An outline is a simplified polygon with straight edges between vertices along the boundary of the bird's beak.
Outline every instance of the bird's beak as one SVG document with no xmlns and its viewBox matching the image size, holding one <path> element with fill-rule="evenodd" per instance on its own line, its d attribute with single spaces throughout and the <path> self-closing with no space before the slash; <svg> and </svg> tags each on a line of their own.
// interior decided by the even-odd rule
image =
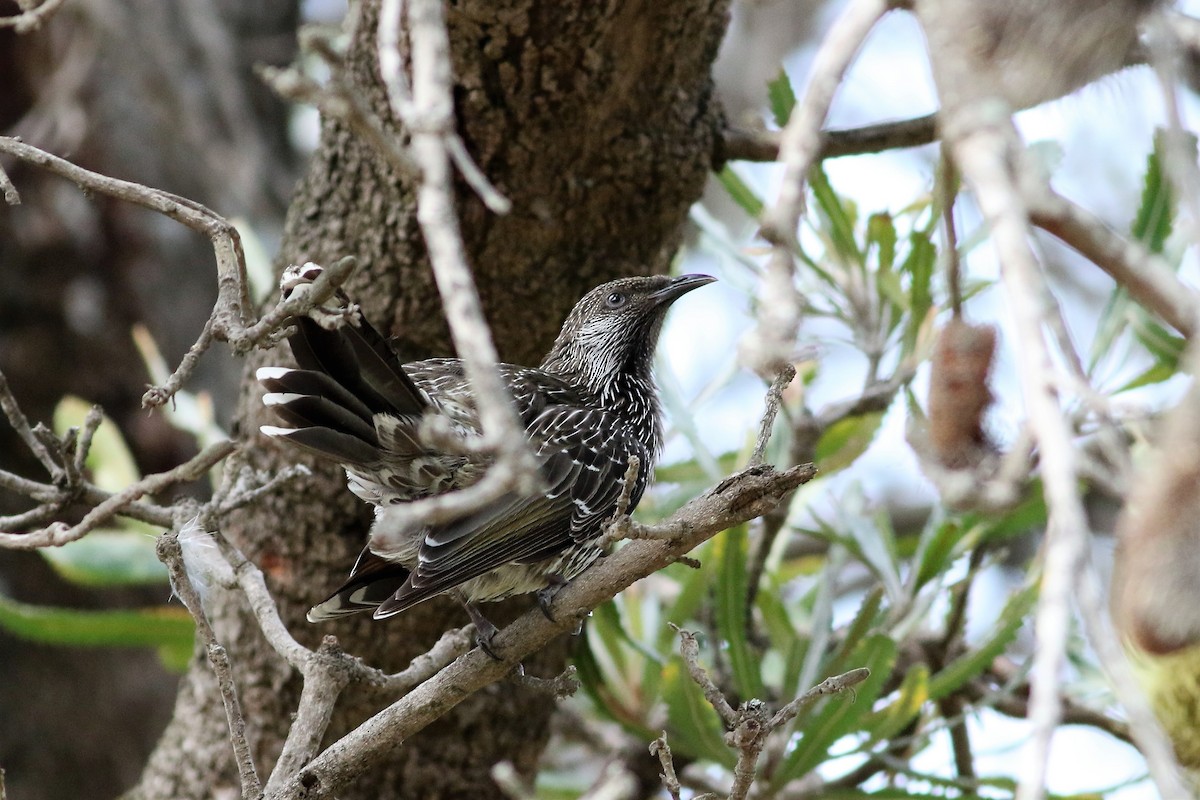
<svg viewBox="0 0 1200 800">
<path fill-rule="evenodd" d="M 707 284 L 714 282 L 716 279 L 710 276 L 699 274 L 686 274 L 673 279 L 663 288 L 651 295 L 659 304 L 667 305 L 673 302 L 686 293 Z"/>
</svg>

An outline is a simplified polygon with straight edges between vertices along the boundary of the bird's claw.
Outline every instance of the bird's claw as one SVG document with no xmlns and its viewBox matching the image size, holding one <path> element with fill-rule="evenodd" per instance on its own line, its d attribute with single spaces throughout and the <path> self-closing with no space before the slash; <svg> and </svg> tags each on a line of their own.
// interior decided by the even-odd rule
<svg viewBox="0 0 1200 800">
<path fill-rule="evenodd" d="M 557 622 L 552 613 L 552 601 L 560 589 L 569 582 L 560 574 L 552 574 L 547 577 L 547 585 L 536 591 L 536 599 L 539 608 L 548 621 L 553 623 Z"/>
</svg>

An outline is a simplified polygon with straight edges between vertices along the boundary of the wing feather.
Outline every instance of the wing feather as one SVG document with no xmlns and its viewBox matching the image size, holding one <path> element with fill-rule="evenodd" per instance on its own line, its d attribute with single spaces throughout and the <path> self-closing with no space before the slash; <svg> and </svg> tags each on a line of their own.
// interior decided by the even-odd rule
<svg viewBox="0 0 1200 800">
<path fill-rule="evenodd" d="M 510 562 L 536 562 L 599 535 L 603 523 L 615 513 L 630 455 L 637 455 L 643 465 L 632 493 L 635 503 L 645 487 L 649 464 L 645 448 L 615 414 L 605 411 L 551 405 L 540 414 L 529 431 L 549 489 L 534 497 L 510 494 L 486 509 L 428 532 L 421 546 L 418 564 L 405 584 L 377 610 L 376 616 L 388 616 Z"/>
</svg>

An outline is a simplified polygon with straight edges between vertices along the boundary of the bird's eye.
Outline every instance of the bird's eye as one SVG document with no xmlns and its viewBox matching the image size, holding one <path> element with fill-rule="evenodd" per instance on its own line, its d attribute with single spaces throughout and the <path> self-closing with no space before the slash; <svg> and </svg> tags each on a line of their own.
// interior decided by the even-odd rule
<svg viewBox="0 0 1200 800">
<path fill-rule="evenodd" d="M 627 297 L 623 293 L 617 292 L 612 292 L 606 299 L 606 304 L 608 308 L 613 309 L 621 308 L 627 301 Z"/>
</svg>

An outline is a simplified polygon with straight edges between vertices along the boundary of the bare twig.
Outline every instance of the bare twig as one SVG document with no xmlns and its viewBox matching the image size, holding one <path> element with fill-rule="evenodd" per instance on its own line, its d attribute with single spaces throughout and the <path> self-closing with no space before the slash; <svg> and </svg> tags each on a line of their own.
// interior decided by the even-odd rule
<svg viewBox="0 0 1200 800">
<path fill-rule="evenodd" d="M 47 471 L 53 481 L 60 482 L 64 477 L 63 467 L 54 459 L 42 440 L 37 437 L 13 395 L 4 375 L 0 372 L 0 408 L 21 440 Z"/>
<path fill-rule="evenodd" d="M 577 668 L 573 665 L 569 665 L 563 672 L 553 678 L 542 678 L 525 674 L 522 670 L 518 670 L 513 678 L 518 684 L 559 700 L 572 696 L 578 691 L 580 684 L 577 678 Z"/>
<path fill-rule="evenodd" d="M 884 150 L 917 147 L 936 141 L 936 115 L 928 116 L 849 129 L 825 130 L 821 132 L 818 160 L 880 152 Z M 780 159 L 781 132 L 763 130 L 759 131 L 735 128 L 725 130 L 719 153 L 719 161 L 735 161 L 772 162 Z"/>
<path fill-rule="evenodd" d="M 159 557 L 167 567 L 174 590 L 193 617 L 219 685 L 241 783 L 243 800 L 254 800 L 262 796 L 262 788 L 253 760 L 250 747 L 245 735 L 246 723 L 241 711 L 228 654 L 218 640 L 204 612 L 198 593 L 191 583 L 185 571 L 177 532 L 171 531 L 160 536 L 157 547 Z"/>
<path fill-rule="evenodd" d="M 400 175 L 418 176 L 420 171 L 410 152 L 401 146 L 395 136 L 385 129 L 383 122 L 360 94 L 349 87 L 336 75 L 337 64 L 331 64 L 336 76 L 324 86 L 297 70 L 265 66 L 258 67 L 258 74 L 281 96 L 295 102 L 311 104 L 325 117 L 341 120 L 373 146 Z"/>
<path fill-rule="evenodd" d="M 22 550 L 59 546 L 78 539 L 105 522 L 118 515 L 139 516 L 130 512 L 134 502 L 145 496 L 155 494 L 173 485 L 198 479 L 212 467 L 236 450 L 237 446 L 233 441 L 223 441 L 210 446 L 188 461 L 170 470 L 145 477 L 115 494 L 109 495 L 89 511 L 81 521 L 73 526 L 59 523 L 28 533 L 12 533 L 0 532 L 0 547 Z"/>
<path fill-rule="evenodd" d="M 1062 197 L 1047 190 L 1027 192 L 1026 197 L 1030 199 L 1030 215 L 1033 223 L 1060 239 L 1107 273 L 1139 303 L 1156 314 L 1186 337 L 1191 338 L 1200 317 L 1200 302 L 1194 289 L 1183 283 L 1161 258 L 1151 253 L 1138 243 L 1123 238 L 1091 213 Z"/>
<path fill-rule="evenodd" d="M 640 470 L 640 459 L 636 456 L 630 456 L 627 467 L 622 480 L 621 492 L 618 498 L 617 508 L 601 542 L 602 549 L 606 549 L 614 543 L 627 538 L 634 538 L 633 533 L 636 524 L 632 520 L 628 513 L 632 498 L 632 492 Z"/>
<path fill-rule="evenodd" d="M 391 675 L 373 674 L 367 679 L 367 685 L 381 694 L 393 697 L 402 696 L 437 673 L 447 665 L 470 650 L 475 644 L 471 631 L 471 625 L 445 632 L 436 644 L 427 652 L 414 658 L 410 665 L 402 671 Z"/>
<path fill-rule="evenodd" d="M 887 0 L 852 0 L 822 42 L 814 59 L 808 87 L 793 110 L 780 139 L 779 156 L 784 165 L 781 189 L 775 204 L 763 216 L 762 233 L 773 246 L 759 293 L 759 322 L 741 343 L 742 355 L 749 367 L 764 377 L 772 375 L 792 361 L 804 303 L 795 287 L 793 254 L 800 217 L 803 210 L 807 175 L 819 152 L 822 125 L 841 79 L 872 27 L 888 9 Z"/>
<path fill-rule="evenodd" d="M 21 202 L 20 194 L 4 169 L 2 164 L 0 164 L 0 190 L 2 190 L 5 203 L 11 206 L 19 205 Z"/>
<path fill-rule="evenodd" d="M 409 0 L 407 17 L 412 69 L 411 89 L 403 73 L 403 62 L 400 54 L 401 4 L 398 0 L 383 0 L 377 34 L 381 74 L 394 116 L 407 126 L 412 138 L 411 151 L 422 173 L 417 196 L 417 215 L 455 346 L 474 391 L 486 444 L 498 455 L 487 476 L 472 487 L 475 491 L 467 496 L 478 508 L 508 491 L 534 492 L 540 487 L 540 474 L 496 365 L 499 361 L 465 254 L 454 197 L 450 139 L 455 136 L 450 50 L 442 3 L 437 0 Z"/>
<path fill-rule="evenodd" d="M 779 155 L 785 166 L 780 193 L 775 205 L 764 217 L 763 234 L 774 244 L 788 244 L 793 240 L 803 206 L 807 173 L 820 152 L 822 126 L 835 93 L 861 45 L 878 20 L 890 9 L 887 0 L 852 0 L 824 38 L 813 60 L 808 87 L 794 109 L 781 137 Z"/>
<path fill-rule="evenodd" d="M 303 671 L 304 680 L 296 713 L 279 757 L 268 779 L 265 792 L 270 793 L 274 788 L 299 771 L 319 750 L 320 744 L 330 723 L 337 700 L 344 689 L 354 678 L 357 661 L 347 656 L 338 645 L 335 636 L 326 636 L 316 653 L 307 651 Z"/>
<path fill-rule="evenodd" d="M 787 364 L 779 373 L 768 389 L 765 400 L 766 406 L 764 413 L 761 419 L 754 449 L 746 466 L 754 467 L 763 463 L 765 459 L 766 449 L 772 433 L 775 420 L 782 405 L 782 393 L 795 377 L 796 371 L 793 365 Z"/>
<path fill-rule="evenodd" d="M 43 23 L 51 17 L 64 4 L 66 0 L 44 0 L 38 5 L 29 7 L 21 3 L 22 12 L 16 15 L 0 17 L 0 29 L 13 27 L 18 34 L 25 34 L 39 29 Z"/>
<path fill-rule="evenodd" d="M 671 627 L 676 630 L 680 638 L 680 653 L 692 682 L 700 688 L 708 702 L 730 728 L 737 723 L 737 713 L 699 663 L 699 646 L 695 636 L 692 632 L 681 629 L 671 622 Z"/>
<path fill-rule="evenodd" d="M 1033 741 L 1018 790 L 1018 799 L 1031 800 L 1043 797 L 1051 737 L 1061 718 L 1060 678 L 1069 631 L 1071 597 L 1079 590 L 1078 576 L 1088 573 L 1085 515 L 1076 488 L 1076 465 L 1069 424 L 1058 403 L 1056 374 L 1043 332 L 1047 303 L 1046 288 L 1028 240 L 1030 214 L 1021 188 L 1036 185 L 1022 162 L 1021 149 L 1006 108 L 973 82 L 968 69 L 973 57 L 942 0 L 920 0 L 915 5 L 927 36 L 934 75 L 942 102 L 943 136 L 952 156 L 968 185 L 973 189 L 989 227 L 1002 267 L 1002 276 L 1016 325 L 1021 377 L 1031 428 L 1038 442 L 1044 486 L 1050 513 L 1044 554 L 1042 587 L 1038 606 L 1030 716 L 1033 727 Z M 1168 797 L 1174 776 L 1154 773 Z"/>
<path fill-rule="evenodd" d="M 662 767 L 661 777 L 664 787 L 673 800 L 681 800 L 681 787 L 674 766 L 673 757 L 666 738 L 666 732 L 664 732 L 650 744 L 649 749 L 650 753 L 658 758 Z"/>
<path fill-rule="evenodd" d="M 722 718 L 730 729 L 725 738 L 726 743 L 739 753 L 733 775 L 733 785 L 728 795 L 729 800 L 745 800 L 754 781 L 759 758 L 770 734 L 795 718 L 800 710 L 821 696 L 837 693 L 861 683 L 871 674 L 867 668 L 859 668 L 838 676 L 830 677 L 802 694 L 772 715 L 768 712 L 766 704 L 759 700 L 748 700 L 735 711 L 699 663 L 698 646 L 694 634 L 672 625 L 680 635 L 680 652 L 689 675 L 694 683 L 701 689 L 707 701 Z"/>
<path fill-rule="evenodd" d="M 1042 332 L 1045 288 L 1028 243 L 1028 216 L 1011 172 L 1011 164 L 1019 158 L 1010 118 L 971 93 L 977 90 L 955 72 L 971 62 L 963 52 L 956 29 L 939 21 L 947 12 L 934 0 L 918 3 L 918 12 L 930 43 L 930 57 L 942 102 L 945 141 L 964 178 L 974 191 L 989 226 L 1002 266 L 1002 276 L 1016 324 L 1022 383 L 1028 412 L 1040 447 L 1049 515 L 1042 586 L 1037 615 L 1033 692 L 1031 703 L 1032 742 L 1017 796 L 1023 800 L 1043 797 L 1051 737 L 1060 719 L 1059 676 L 1065 657 L 1073 574 L 1081 559 L 1087 523 L 1075 488 L 1074 449 L 1056 395 L 1051 360 Z"/>
</svg>

